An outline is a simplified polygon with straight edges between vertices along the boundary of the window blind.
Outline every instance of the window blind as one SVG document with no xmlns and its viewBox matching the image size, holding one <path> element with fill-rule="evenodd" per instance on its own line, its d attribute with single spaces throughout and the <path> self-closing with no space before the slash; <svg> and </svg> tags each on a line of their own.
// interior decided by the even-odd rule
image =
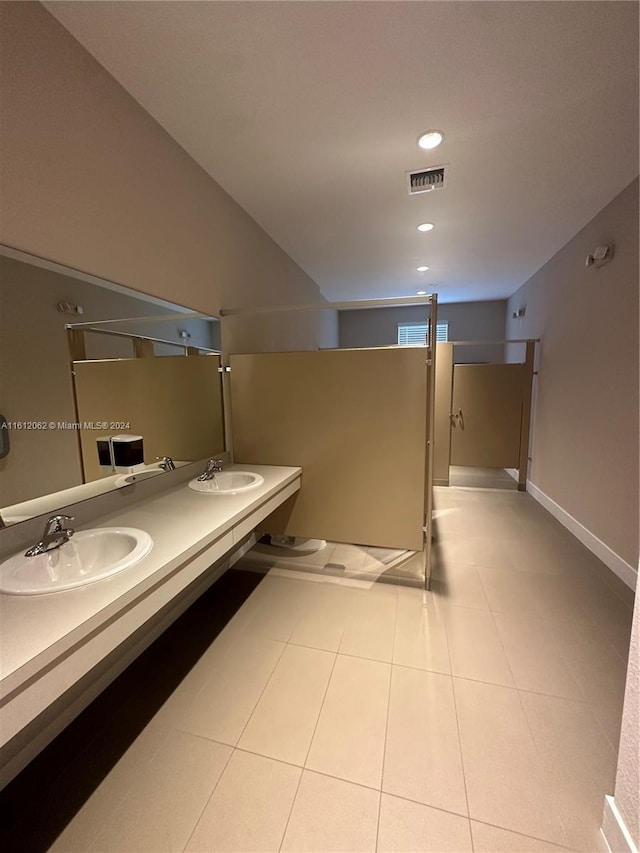
<svg viewBox="0 0 640 853">
<path fill-rule="evenodd" d="M 427 323 L 408 323 L 406 324 L 398 324 L 398 345 L 411 346 L 422 345 L 426 345 Z M 436 323 L 436 342 L 448 342 L 448 323 Z"/>
</svg>

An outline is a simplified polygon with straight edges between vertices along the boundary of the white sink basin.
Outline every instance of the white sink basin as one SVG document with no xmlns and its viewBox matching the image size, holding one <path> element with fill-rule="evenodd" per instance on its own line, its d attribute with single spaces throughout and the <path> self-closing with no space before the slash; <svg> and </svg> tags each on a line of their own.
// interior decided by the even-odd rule
<svg viewBox="0 0 640 853">
<path fill-rule="evenodd" d="M 197 492 L 210 495 L 232 495 L 252 490 L 261 486 L 264 482 L 264 478 L 260 475 L 255 473 L 242 471 L 223 471 L 216 473 L 214 478 L 210 480 L 200 481 L 196 479 L 189 482 L 189 488 Z"/>
<path fill-rule="evenodd" d="M 58 548 L 32 557 L 27 557 L 20 553 L 0 564 L 0 592 L 18 595 L 31 595 L 63 591 L 101 580 L 131 567 L 142 559 L 151 550 L 153 542 L 149 534 L 141 530 L 132 528 L 103 528 L 76 532 L 70 541 Z"/>
</svg>

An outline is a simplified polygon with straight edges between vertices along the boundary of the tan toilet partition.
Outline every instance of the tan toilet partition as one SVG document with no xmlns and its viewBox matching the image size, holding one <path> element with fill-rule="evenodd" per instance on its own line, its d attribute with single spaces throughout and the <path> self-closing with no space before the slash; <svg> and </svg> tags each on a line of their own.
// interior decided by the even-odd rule
<svg viewBox="0 0 640 853">
<path fill-rule="evenodd" d="M 427 350 L 423 347 L 312 351 L 231 355 L 230 360 L 232 426 L 235 462 L 248 464 L 300 465 L 303 469 L 302 486 L 288 516 L 279 513 L 281 528 L 269 532 L 341 542 L 414 550 L 423 549 L 427 413 Z"/>
</svg>

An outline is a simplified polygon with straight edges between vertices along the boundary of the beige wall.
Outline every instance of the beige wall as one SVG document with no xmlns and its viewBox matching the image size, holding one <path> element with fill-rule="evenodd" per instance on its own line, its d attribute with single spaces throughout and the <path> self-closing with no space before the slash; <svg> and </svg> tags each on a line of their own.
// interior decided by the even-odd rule
<svg viewBox="0 0 640 853">
<path fill-rule="evenodd" d="M 428 306 L 408 306 L 404 307 L 373 309 L 339 312 L 339 338 L 341 347 L 367 347 L 397 345 L 397 323 L 424 322 L 429 312 Z M 475 340 L 500 340 L 504 339 L 506 301 L 488 301 L 472 303 L 438 303 L 437 321 L 449 323 L 449 341 Z M 455 348 L 454 359 L 456 363 L 503 362 L 504 350 L 502 344 L 485 347 L 464 346 Z"/>
<path fill-rule="evenodd" d="M 0 224 L 0 242 L 210 314 L 218 314 L 220 308 L 259 304 L 312 303 L 323 300 L 315 283 L 269 237 L 122 88 L 39 3 L 7 2 L 0 4 L 0 24 L 3 78 L 0 187 L 4 211 Z"/>
<path fill-rule="evenodd" d="M 507 311 L 507 338 L 540 337 L 530 473 L 531 482 L 590 531 L 635 570 L 638 564 L 638 404 L 638 294 L 638 180 L 632 183 L 510 298 Z M 585 256 L 599 245 L 615 243 L 615 258 L 601 269 L 585 268 Z M 511 320 L 511 313 L 526 305 L 526 313 L 523 319 Z"/>
<path fill-rule="evenodd" d="M 338 347 L 338 312 L 332 309 L 323 309 L 315 311 L 284 312 L 223 317 L 221 321 L 222 341 L 225 356 L 237 353 L 255 353 L 312 350 Z"/>
</svg>

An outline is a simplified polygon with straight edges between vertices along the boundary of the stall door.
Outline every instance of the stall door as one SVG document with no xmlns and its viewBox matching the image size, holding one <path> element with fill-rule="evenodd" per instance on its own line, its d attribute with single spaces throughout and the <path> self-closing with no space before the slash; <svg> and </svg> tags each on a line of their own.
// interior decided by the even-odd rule
<svg viewBox="0 0 640 853">
<path fill-rule="evenodd" d="M 523 395 L 526 385 L 526 366 L 522 364 L 454 365 L 451 419 L 451 465 L 490 468 L 518 468 L 520 464 L 520 452 L 523 416 Z"/>
</svg>

